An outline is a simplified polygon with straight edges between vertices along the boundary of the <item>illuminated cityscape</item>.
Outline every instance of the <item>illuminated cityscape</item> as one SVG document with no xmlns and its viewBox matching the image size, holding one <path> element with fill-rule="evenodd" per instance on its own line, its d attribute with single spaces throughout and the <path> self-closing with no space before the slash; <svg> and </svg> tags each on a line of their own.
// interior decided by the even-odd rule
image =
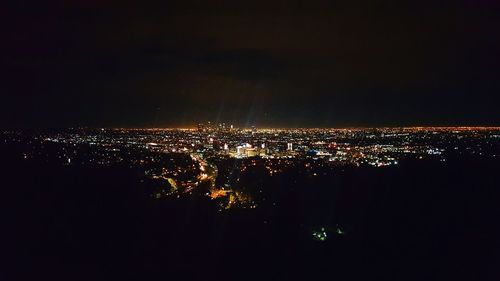
<svg viewBox="0 0 500 281">
<path fill-rule="evenodd" d="M 212 125 L 210 121 L 206 124 L 199 124 L 195 129 L 71 129 L 54 132 L 44 132 L 28 134 L 14 131 L 3 131 L 4 142 L 23 144 L 22 158 L 27 159 L 38 159 L 69 165 L 101 165 L 105 166 L 120 165 L 140 170 L 143 175 L 140 181 L 147 181 L 156 187 L 150 195 L 154 198 L 189 196 L 194 193 L 203 194 L 215 201 L 221 211 L 233 208 L 256 208 L 261 204 L 266 204 L 266 186 L 285 176 L 312 178 L 327 178 L 346 169 L 396 166 L 405 161 L 437 162 L 445 165 L 448 160 L 474 156 L 492 159 L 500 158 L 500 128 L 490 127 L 431 127 L 327 129 L 239 129 L 223 124 Z"/>
<path fill-rule="evenodd" d="M 500 281 L 500 16 L 500 1 L 415 1 L 257 0 L 49 1 L 12 0 L 2 4 L 1 62 L 4 69 L 0 89 L 0 281 L 48 280 L 52 281 L 247 280 L 354 281 Z"/>
</svg>

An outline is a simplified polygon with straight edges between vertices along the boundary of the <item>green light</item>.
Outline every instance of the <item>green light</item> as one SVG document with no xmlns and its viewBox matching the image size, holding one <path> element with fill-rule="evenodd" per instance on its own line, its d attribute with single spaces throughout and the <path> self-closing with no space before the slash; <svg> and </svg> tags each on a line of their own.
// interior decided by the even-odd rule
<svg viewBox="0 0 500 281">
<path fill-rule="evenodd" d="M 319 241 L 325 241 L 327 238 L 327 234 L 324 228 L 322 228 L 318 231 L 313 231 L 312 234 L 314 240 Z"/>
<path fill-rule="evenodd" d="M 338 225 L 337 224 L 336 233 L 339 235 L 344 235 L 345 233 L 345 231 Z"/>
</svg>

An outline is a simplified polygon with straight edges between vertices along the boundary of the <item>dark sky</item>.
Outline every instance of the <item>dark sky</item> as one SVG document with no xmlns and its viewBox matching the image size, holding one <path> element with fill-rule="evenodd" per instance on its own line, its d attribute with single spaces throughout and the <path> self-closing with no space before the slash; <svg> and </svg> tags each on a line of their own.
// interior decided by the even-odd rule
<svg viewBox="0 0 500 281">
<path fill-rule="evenodd" d="M 166 1 L 32 1 L 10 0 L 0 10 L 1 31 L 1 56 L 4 72 L 0 90 L 2 94 L 0 127 L 128 126 L 187 126 L 205 120 L 230 122 L 240 126 L 311 126 L 318 127 L 422 125 L 500 125 L 499 89 L 500 17 L 497 1 L 477 0 L 457 1 L 315 1 L 247 1 L 243 0 L 221 1 L 200 0 Z"/>
</svg>

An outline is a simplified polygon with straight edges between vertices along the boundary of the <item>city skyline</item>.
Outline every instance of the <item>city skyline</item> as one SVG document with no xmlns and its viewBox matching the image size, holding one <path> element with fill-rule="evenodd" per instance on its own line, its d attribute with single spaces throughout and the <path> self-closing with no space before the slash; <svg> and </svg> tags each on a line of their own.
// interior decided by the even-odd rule
<svg viewBox="0 0 500 281">
<path fill-rule="evenodd" d="M 7 0 L 0 10 L 1 33 L 0 62 L 2 69 L 0 112 L 0 280 L 93 280 L 259 280 L 429 280 L 499 281 L 500 209 L 500 1 L 486 0 L 348 0 L 76 0 Z"/>
</svg>

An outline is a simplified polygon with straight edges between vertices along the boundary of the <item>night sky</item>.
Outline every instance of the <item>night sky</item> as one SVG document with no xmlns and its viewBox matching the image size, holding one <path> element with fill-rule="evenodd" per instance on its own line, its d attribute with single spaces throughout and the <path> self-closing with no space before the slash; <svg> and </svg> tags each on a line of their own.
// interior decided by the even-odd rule
<svg viewBox="0 0 500 281">
<path fill-rule="evenodd" d="M 98 0 L 76 1 L 32 1 L 10 0 L 0 9 L 2 74 L 0 127 L 45 127 L 93 126 L 158 127 L 192 126 L 201 121 L 220 121 L 242 126 L 317 127 L 435 125 L 500 125 L 500 57 L 499 6 L 493 0 L 437 1 L 345 1 L 239 1 L 184 0 L 180 1 L 112 1 Z"/>
</svg>

